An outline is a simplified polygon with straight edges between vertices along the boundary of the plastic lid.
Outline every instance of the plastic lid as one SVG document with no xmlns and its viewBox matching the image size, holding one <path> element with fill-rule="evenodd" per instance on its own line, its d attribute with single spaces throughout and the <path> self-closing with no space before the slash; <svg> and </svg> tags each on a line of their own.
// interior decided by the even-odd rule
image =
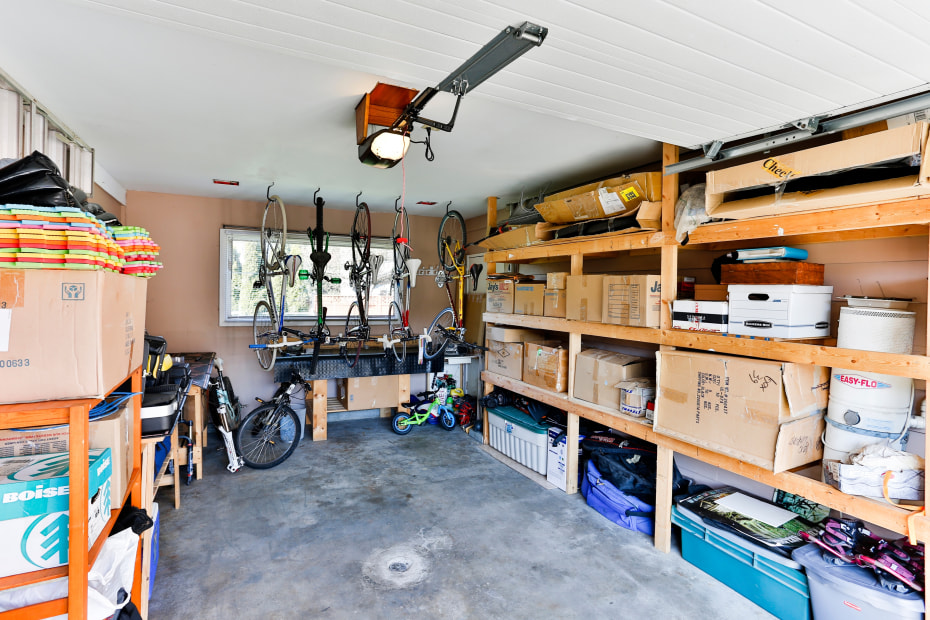
<svg viewBox="0 0 930 620">
<path fill-rule="evenodd" d="M 711 531 L 715 534 L 757 555 L 784 566 L 796 570 L 801 570 L 801 565 L 796 561 L 783 555 L 768 549 L 754 542 L 718 527 L 712 522 L 703 520 L 700 516 L 684 507 L 676 505 L 672 510 L 678 512 L 680 516 Z"/>
<path fill-rule="evenodd" d="M 518 425 L 534 433 L 545 434 L 548 432 L 549 425 L 539 424 L 529 415 L 511 406 L 505 406 L 496 408 L 488 408 L 488 412 L 496 415 L 508 421 Z"/>
<path fill-rule="evenodd" d="M 824 559 L 822 549 L 814 544 L 809 544 L 794 551 L 792 555 L 793 559 L 803 565 L 810 576 L 812 573 L 836 586 L 845 596 L 862 599 L 874 607 L 899 614 L 904 611 L 924 613 L 924 603 L 922 595 L 916 592 L 904 594 L 895 592 L 881 586 L 873 570 L 849 564 L 845 565 L 838 565 Z"/>
</svg>

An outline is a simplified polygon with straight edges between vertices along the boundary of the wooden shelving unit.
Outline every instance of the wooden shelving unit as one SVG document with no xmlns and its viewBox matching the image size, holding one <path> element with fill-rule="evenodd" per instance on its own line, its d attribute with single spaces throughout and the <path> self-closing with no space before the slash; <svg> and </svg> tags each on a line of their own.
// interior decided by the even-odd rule
<svg viewBox="0 0 930 620">
<path fill-rule="evenodd" d="M 930 222 L 930 196 L 887 203 L 851 206 L 835 210 L 708 224 L 692 232 L 685 247 L 676 242 L 672 225 L 678 185 L 677 176 L 663 178 L 663 231 L 601 236 L 586 240 L 569 240 L 515 249 L 485 252 L 490 273 L 496 272 L 494 263 L 539 263 L 569 260 L 571 275 L 583 275 L 585 260 L 628 255 L 635 250 L 660 254 L 663 310 L 660 330 L 597 324 L 545 317 L 484 313 L 485 322 L 566 333 L 569 341 L 569 393 L 557 394 L 486 371 L 481 376 L 488 386 L 499 386 L 565 410 L 569 415 L 568 445 L 577 440 L 578 418 L 586 418 L 658 445 L 656 524 L 655 547 L 668 552 L 671 539 L 671 494 L 673 455 L 679 453 L 788 492 L 794 493 L 899 533 L 913 535 L 922 542 L 930 542 L 930 519 L 922 515 L 911 518 L 911 511 L 880 501 L 845 494 L 815 479 L 790 471 L 777 474 L 733 458 L 655 432 L 645 422 L 572 398 L 575 357 L 581 349 L 582 335 L 658 345 L 661 350 L 682 348 L 895 375 L 930 380 L 930 358 L 922 355 L 899 355 L 838 348 L 827 344 L 771 341 L 671 329 L 669 303 L 675 296 L 680 258 L 693 250 L 715 250 L 760 245 L 827 243 L 867 239 L 927 236 Z M 677 147 L 665 145 L 663 159 L 665 165 L 678 161 Z M 569 463 L 569 491 L 576 491 L 577 463 Z M 488 224 L 496 225 L 496 201 L 489 199 Z"/>
<path fill-rule="evenodd" d="M 65 614 L 72 620 L 84 620 L 87 616 L 88 569 L 97 558 L 104 542 L 111 532 L 120 511 L 128 500 L 135 506 L 142 506 L 141 453 L 141 396 L 132 398 L 133 406 L 133 468 L 125 496 L 120 498 L 120 504 L 111 506 L 111 517 L 92 547 L 88 549 L 88 453 L 89 411 L 101 400 L 87 399 L 18 404 L 0 405 L 0 428 L 20 428 L 69 424 L 69 563 L 64 566 L 0 578 L 0 591 L 64 577 L 68 577 L 68 597 L 0 613 L 0 620 L 23 620 Z M 140 604 L 141 582 L 141 545 L 136 560 L 132 599 L 136 606 Z M 129 380 L 133 392 L 142 392 L 142 371 L 140 366 L 110 390 L 111 391 Z"/>
</svg>

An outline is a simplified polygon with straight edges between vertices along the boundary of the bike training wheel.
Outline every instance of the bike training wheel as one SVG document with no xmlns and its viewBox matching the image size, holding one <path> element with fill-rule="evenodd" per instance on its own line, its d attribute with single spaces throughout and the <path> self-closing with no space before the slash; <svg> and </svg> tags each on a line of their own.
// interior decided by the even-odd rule
<svg viewBox="0 0 930 620">
<path fill-rule="evenodd" d="M 301 422 L 297 414 L 288 406 L 278 406 L 273 403 L 268 403 L 260 406 L 248 414 L 240 424 L 234 437 L 236 449 L 248 467 L 258 469 L 267 469 L 277 466 L 289 457 L 299 444 L 301 432 Z"/>
<path fill-rule="evenodd" d="M 410 414 L 403 412 L 394 415 L 392 419 L 392 430 L 399 435 L 406 435 L 412 430 L 413 426 L 410 422 Z"/>
<path fill-rule="evenodd" d="M 451 307 L 447 307 L 434 318 L 427 332 L 431 340 L 425 344 L 424 359 L 432 359 L 442 354 L 447 346 L 448 340 L 446 336 L 447 330 L 454 327 L 455 323 L 453 311 Z"/>
<path fill-rule="evenodd" d="M 263 264 L 270 270 L 277 269 L 285 254 L 286 234 L 287 228 L 285 206 L 279 197 L 271 196 L 265 208 L 262 220 L 261 237 L 261 248 Z"/>
<path fill-rule="evenodd" d="M 368 262 L 370 257 L 370 246 L 371 230 L 369 209 L 366 203 L 361 202 L 356 210 L 351 235 L 352 239 L 353 259 L 355 265 L 358 266 Z"/>
<path fill-rule="evenodd" d="M 342 344 L 341 351 L 347 365 L 351 368 L 357 364 L 364 342 L 360 338 L 361 315 L 359 306 L 357 302 L 352 302 L 346 317 L 346 321 L 344 335 L 347 338 L 356 338 L 356 340 L 351 340 Z"/>
<path fill-rule="evenodd" d="M 402 313 L 398 303 L 395 301 L 390 303 L 388 318 L 388 335 L 393 340 L 400 339 L 400 342 L 393 342 L 391 346 L 392 351 L 398 363 L 405 360 L 407 341 L 402 339 L 407 336 L 407 331 L 404 327 L 402 317 Z"/>
<path fill-rule="evenodd" d="M 451 410 L 443 409 L 439 417 L 439 424 L 444 430 L 451 431 L 455 426 L 455 417 Z"/>
<path fill-rule="evenodd" d="M 253 330 L 254 344 L 259 345 L 275 344 L 277 340 L 277 325 L 274 312 L 267 301 L 261 300 L 256 306 L 253 315 Z M 265 370 L 269 370 L 273 367 L 277 352 L 277 348 L 263 348 L 255 350 L 261 367 Z"/>
<path fill-rule="evenodd" d="M 453 210 L 445 214 L 440 223 L 438 242 L 438 251 L 441 263 L 445 270 L 450 271 L 462 266 L 465 260 L 465 248 L 466 242 L 465 223 L 461 214 Z"/>
</svg>

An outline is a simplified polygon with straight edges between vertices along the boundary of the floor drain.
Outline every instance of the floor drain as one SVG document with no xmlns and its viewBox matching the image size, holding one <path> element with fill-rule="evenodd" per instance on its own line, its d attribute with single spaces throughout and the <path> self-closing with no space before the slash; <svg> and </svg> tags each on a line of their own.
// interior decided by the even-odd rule
<svg viewBox="0 0 930 620">
<path fill-rule="evenodd" d="M 372 583 L 382 587 L 391 588 L 405 588 L 413 586 L 425 580 L 429 576 L 430 564 L 428 557 L 417 550 L 414 546 L 407 544 L 400 544 L 374 553 L 363 564 L 362 568 L 364 576 Z"/>
</svg>

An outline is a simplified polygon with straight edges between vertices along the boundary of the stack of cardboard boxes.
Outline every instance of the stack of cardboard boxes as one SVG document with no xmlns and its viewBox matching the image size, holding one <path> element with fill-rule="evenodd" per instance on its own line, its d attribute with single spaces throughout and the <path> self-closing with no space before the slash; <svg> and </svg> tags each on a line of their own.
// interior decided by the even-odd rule
<svg viewBox="0 0 930 620">
<path fill-rule="evenodd" d="M 568 366 L 568 352 L 561 341 L 547 339 L 543 334 L 532 330 L 499 326 L 489 326 L 487 333 L 487 345 L 489 349 L 487 357 L 487 369 L 491 372 L 557 392 L 567 392 Z"/>
</svg>

